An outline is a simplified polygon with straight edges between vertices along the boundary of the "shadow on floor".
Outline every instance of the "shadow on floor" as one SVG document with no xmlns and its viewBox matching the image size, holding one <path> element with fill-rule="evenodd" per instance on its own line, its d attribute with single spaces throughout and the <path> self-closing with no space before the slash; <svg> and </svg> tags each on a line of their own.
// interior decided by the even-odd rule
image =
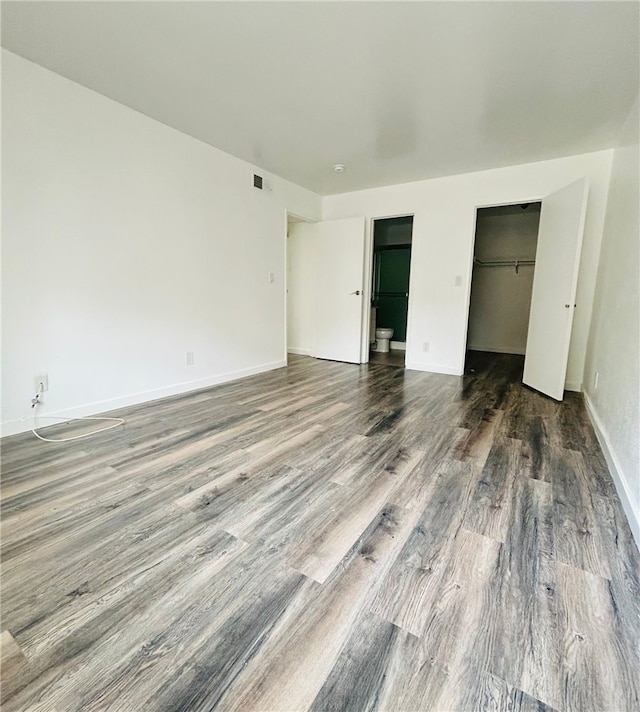
<svg viewBox="0 0 640 712">
<path fill-rule="evenodd" d="M 404 368 L 405 364 L 405 350 L 390 350 L 389 352 L 385 353 L 370 351 L 370 363 L 395 367 Z"/>
</svg>

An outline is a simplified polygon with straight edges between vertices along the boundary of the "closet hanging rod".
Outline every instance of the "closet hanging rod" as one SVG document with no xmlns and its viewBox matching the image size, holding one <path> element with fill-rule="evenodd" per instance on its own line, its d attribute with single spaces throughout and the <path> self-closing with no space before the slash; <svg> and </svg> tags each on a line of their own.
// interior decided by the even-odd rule
<svg viewBox="0 0 640 712">
<path fill-rule="evenodd" d="M 515 268 L 515 273 L 518 274 L 520 266 L 527 265 L 535 265 L 535 260 L 531 259 L 526 259 L 522 260 L 516 259 L 506 259 L 486 261 L 481 261 L 474 257 L 474 264 L 475 264 L 481 267 L 502 267 L 506 266 Z"/>
<path fill-rule="evenodd" d="M 533 265 L 537 262 L 534 260 L 522 260 L 511 258 L 512 259 L 494 260 L 479 260 L 476 256 L 473 259 L 474 264 L 480 265 L 482 267 L 496 267 L 500 266 L 513 267 L 516 265 Z"/>
<path fill-rule="evenodd" d="M 474 258 L 474 264 L 481 266 L 505 266 L 516 267 L 523 265 L 535 265 L 535 259 L 507 259 L 483 261 Z"/>
</svg>

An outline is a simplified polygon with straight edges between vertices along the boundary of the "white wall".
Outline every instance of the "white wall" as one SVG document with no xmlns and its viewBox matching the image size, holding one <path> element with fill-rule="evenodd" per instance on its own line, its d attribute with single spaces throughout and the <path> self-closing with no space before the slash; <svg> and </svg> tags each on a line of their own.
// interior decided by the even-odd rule
<svg viewBox="0 0 640 712">
<path fill-rule="evenodd" d="M 534 265 L 520 265 L 517 270 L 511 266 L 483 266 L 475 264 L 473 269 L 468 332 L 468 348 L 477 350 L 517 354 L 525 354 L 533 281 Z M 475 255 L 479 261 L 487 262 L 495 260 L 535 260 L 540 212 L 534 205 L 524 210 L 517 204 L 508 208 L 479 210 L 476 223 Z"/>
<path fill-rule="evenodd" d="M 314 293 L 316 280 L 311 230 L 311 224 L 299 222 L 289 225 L 287 245 L 288 270 L 287 281 L 287 346 L 290 353 L 310 355 L 313 349 L 315 336 L 315 297 Z"/>
<path fill-rule="evenodd" d="M 24 430 L 36 374 L 48 373 L 50 386 L 42 413 L 86 414 L 204 386 L 227 379 L 285 365 L 285 254 L 286 210 L 312 218 L 319 217 L 321 203 L 318 195 L 262 172 L 271 190 L 260 192 L 252 187 L 253 167 L 8 52 L 3 52 L 2 78 L 3 266 L 3 434 Z M 194 351 L 195 365 L 185 366 L 185 351 Z"/>
<path fill-rule="evenodd" d="M 585 395 L 611 470 L 637 542 L 640 547 L 640 253 L 640 184 L 639 115 L 637 98 L 622 134 L 620 147 L 615 149 L 591 330 L 589 340 L 585 378 Z M 598 373 L 598 384 L 595 388 L 595 374 Z"/>
<path fill-rule="evenodd" d="M 607 150 L 588 154 L 486 171 L 323 197 L 323 219 L 363 216 L 370 218 L 414 214 L 407 346 L 407 366 L 414 369 L 459 374 L 463 371 L 476 208 L 492 205 L 532 202 L 586 175 L 590 188 L 574 321 L 567 374 L 567 387 L 577 390 L 581 387 L 588 334 L 613 150 Z M 455 276 L 462 276 L 462 286 L 455 287 Z M 426 341 L 429 345 L 428 353 L 423 349 Z"/>
</svg>

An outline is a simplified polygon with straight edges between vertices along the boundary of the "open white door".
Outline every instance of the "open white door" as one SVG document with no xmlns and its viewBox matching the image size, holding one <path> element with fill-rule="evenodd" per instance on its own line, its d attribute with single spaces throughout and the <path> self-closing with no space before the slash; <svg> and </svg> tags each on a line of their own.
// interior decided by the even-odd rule
<svg viewBox="0 0 640 712">
<path fill-rule="evenodd" d="M 363 284 L 365 241 L 365 221 L 363 217 L 318 222 L 313 225 L 316 284 L 315 344 L 312 355 L 317 358 L 356 363 L 361 363 L 361 349 L 363 310 Z"/>
<path fill-rule="evenodd" d="M 576 291 L 588 191 L 586 179 L 581 179 L 544 198 L 541 210 L 523 379 L 525 384 L 559 401 L 563 398 Z"/>
</svg>

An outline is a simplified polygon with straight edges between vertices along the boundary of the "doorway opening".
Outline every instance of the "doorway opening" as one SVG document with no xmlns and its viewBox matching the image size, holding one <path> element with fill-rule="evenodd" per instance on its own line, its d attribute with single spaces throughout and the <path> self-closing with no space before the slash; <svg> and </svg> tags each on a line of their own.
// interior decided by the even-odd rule
<svg viewBox="0 0 640 712">
<path fill-rule="evenodd" d="M 369 362 L 405 367 L 405 360 L 410 271 L 413 215 L 373 220 L 373 250 L 370 329 L 369 337 L 370 349 Z"/>
<path fill-rule="evenodd" d="M 477 209 L 473 264 L 466 350 L 465 372 L 471 372 L 478 363 L 490 357 L 486 354 L 514 354 L 524 357 L 526 352 L 541 209 L 541 201 Z"/>
<path fill-rule="evenodd" d="M 285 296 L 285 353 L 288 359 L 289 354 L 311 355 L 313 342 L 313 292 L 310 286 L 313 282 L 313 256 L 309 248 L 309 228 L 315 221 L 287 212 L 285 251 L 286 271 Z"/>
<path fill-rule="evenodd" d="M 302 218 L 293 218 L 289 213 L 287 223 L 286 251 L 287 263 L 286 347 L 288 354 L 307 355 L 314 358 L 357 364 L 362 363 L 363 334 L 368 306 L 364 296 L 365 217 L 356 217 L 313 222 Z"/>
</svg>

